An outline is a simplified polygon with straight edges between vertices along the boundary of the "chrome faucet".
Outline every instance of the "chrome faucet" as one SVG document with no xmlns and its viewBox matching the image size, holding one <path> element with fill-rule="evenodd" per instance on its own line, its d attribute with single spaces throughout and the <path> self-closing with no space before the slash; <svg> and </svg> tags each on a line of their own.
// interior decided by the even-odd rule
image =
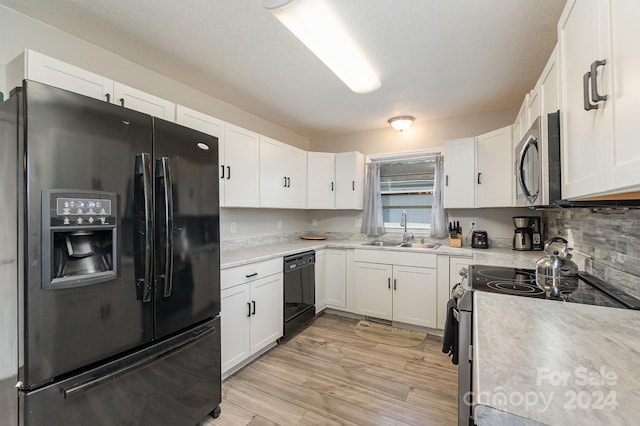
<svg viewBox="0 0 640 426">
<path fill-rule="evenodd" d="M 404 227 L 403 240 L 403 242 L 407 242 L 408 241 L 407 230 L 407 214 L 406 210 L 403 210 L 401 217 L 400 226 Z"/>
</svg>

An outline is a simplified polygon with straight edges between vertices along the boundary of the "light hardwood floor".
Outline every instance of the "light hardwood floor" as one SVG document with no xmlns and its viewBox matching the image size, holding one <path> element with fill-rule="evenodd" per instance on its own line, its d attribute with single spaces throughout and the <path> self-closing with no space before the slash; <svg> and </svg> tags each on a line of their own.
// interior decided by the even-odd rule
<svg viewBox="0 0 640 426">
<path fill-rule="evenodd" d="M 334 315 L 322 315 L 300 334 L 278 346 L 231 377 L 223 383 L 222 415 L 217 419 L 202 421 L 202 426 L 227 425 L 398 425 L 455 425 L 457 418 L 457 368 L 441 350 L 441 337 L 428 336 L 425 342 L 414 348 L 403 348 L 374 343 L 358 337 L 352 332 L 357 320 Z"/>
</svg>

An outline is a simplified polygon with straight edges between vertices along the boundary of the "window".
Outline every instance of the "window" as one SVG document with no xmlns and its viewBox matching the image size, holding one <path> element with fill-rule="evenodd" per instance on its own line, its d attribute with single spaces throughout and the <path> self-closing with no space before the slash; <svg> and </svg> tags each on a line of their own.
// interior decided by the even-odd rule
<svg viewBox="0 0 640 426">
<path fill-rule="evenodd" d="M 433 201 L 435 162 L 431 160 L 420 160 L 395 163 L 383 163 L 380 167 L 380 182 L 385 229 L 400 228 L 401 215 L 405 209 L 407 213 L 407 228 L 430 230 L 431 216 L 431 210 Z"/>
</svg>

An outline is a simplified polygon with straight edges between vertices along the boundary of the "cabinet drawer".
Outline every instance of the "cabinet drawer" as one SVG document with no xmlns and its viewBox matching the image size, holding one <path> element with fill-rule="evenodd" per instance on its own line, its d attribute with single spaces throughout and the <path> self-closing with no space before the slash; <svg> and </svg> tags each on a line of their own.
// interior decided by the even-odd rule
<svg viewBox="0 0 640 426">
<path fill-rule="evenodd" d="M 273 259 L 248 264 L 221 270 L 221 290 L 252 281 L 271 275 L 283 272 L 283 257 L 278 257 Z"/>
<path fill-rule="evenodd" d="M 380 250 L 363 250 L 355 249 L 355 261 L 375 263 L 422 267 L 435 268 L 437 264 L 436 255 L 432 253 L 419 253 L 404 251 Z"/>
</svg>

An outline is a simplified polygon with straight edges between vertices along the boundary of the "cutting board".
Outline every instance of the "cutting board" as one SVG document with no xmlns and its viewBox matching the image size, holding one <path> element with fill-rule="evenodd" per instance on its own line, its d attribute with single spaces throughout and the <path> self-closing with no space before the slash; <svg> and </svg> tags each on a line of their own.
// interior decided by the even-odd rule
<svg viewBox="0 0 640 426">
<path fill-rule="evenodd" d="M 329 237 L 325 235 L 308 234 L 304 234 L 306 235 L 303 235 L 299 238 L 306 240 L 325 240 Z"/>
</svg>

